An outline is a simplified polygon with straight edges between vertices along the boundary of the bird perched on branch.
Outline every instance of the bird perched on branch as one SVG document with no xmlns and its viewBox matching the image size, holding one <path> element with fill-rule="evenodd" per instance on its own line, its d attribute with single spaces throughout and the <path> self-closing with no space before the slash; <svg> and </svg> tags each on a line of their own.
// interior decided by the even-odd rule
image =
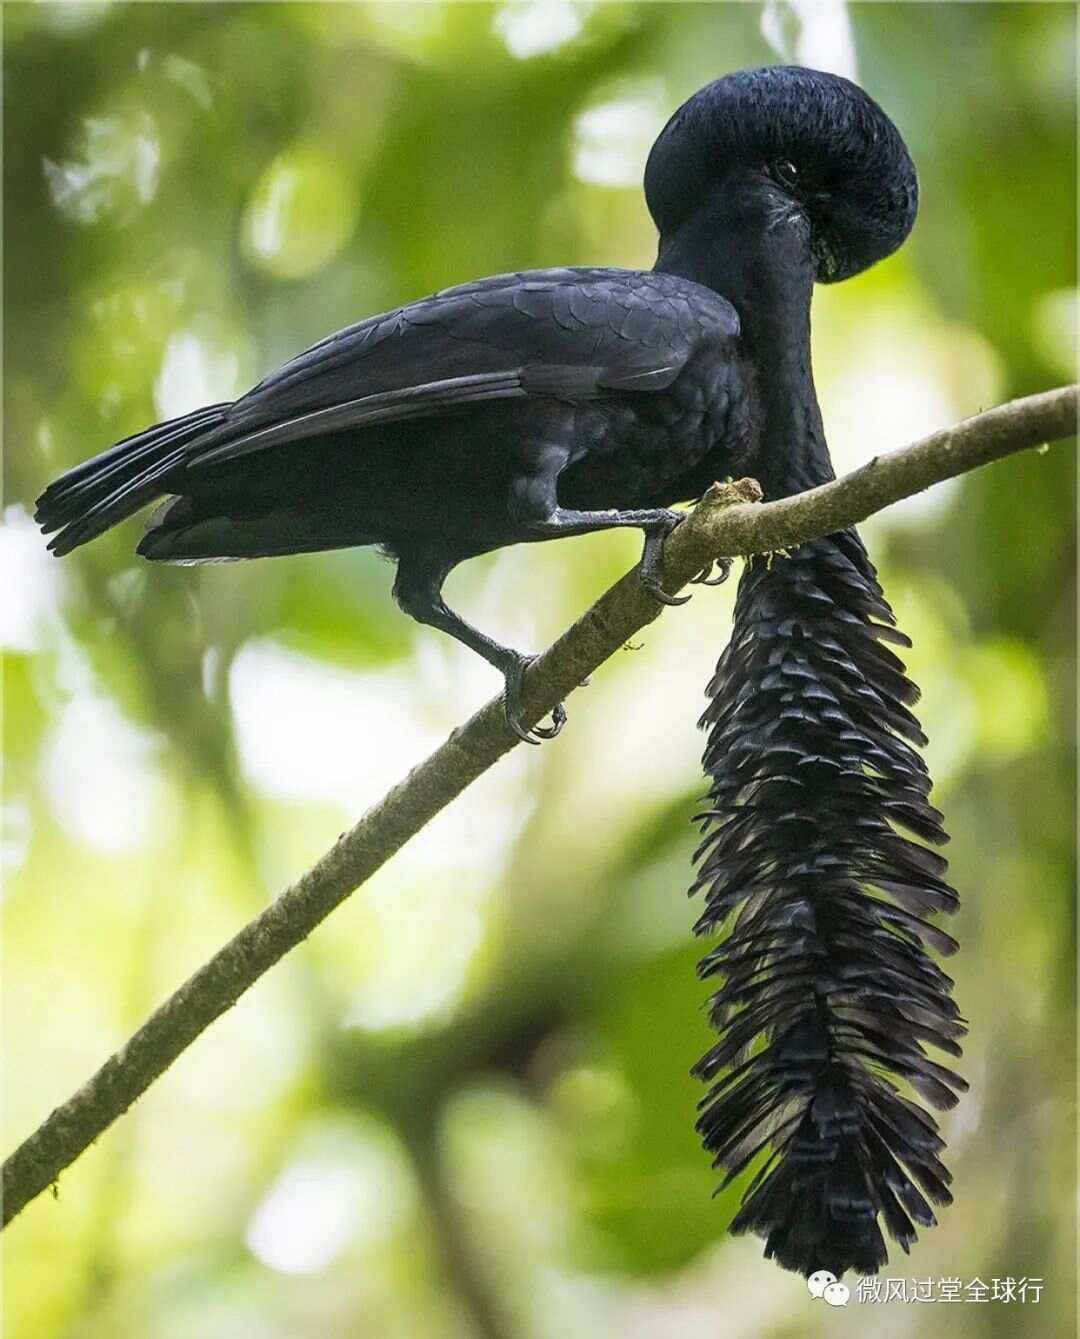
<svg viewBox="0 0 1080 1339">
<path fill-rule="evenodd" d="M 810 367 L 811 288 L 855 274 L 893 251 L 909 233 L 917 208 L 916 174 L 897 130 L 867 94 L 845 79 L 797 67 L 773 67 L 730 75 L 701 90 L 673 116 L 652 150 L 644 177 L 647 202 L 661 237 L 652 271 L 586 268 L 522 272 L 471 282 L 357 323 L 293 358 L 244 396 L 147 429 L 71 470 L 43 492 L 36 517 L 61 555 L 163 498 L 137 550 L 148 559 L 185 563 L 377 545 L 398 560 L 394 593 L 404 611 L 453 635 L 503 672 L 508 722 L 521 736 L 521 681 L 530 657 L 495 642 L 447 607 L 440 587 L 458 562 L 503 546 L 629 525 L 646 533 L 641 579 L 663 601 L 660 543 L 680 517 L 671 508 L 732 473 L 753 473 L 773 499 L 833 477 Z M 789 1269 L 874 1272 L 886 1258 L 879 1220 L 905 1248 L 948 1195 L 935 1123 L 893 1080 L 943 1108 L 963 1081 L 926 1055 L 927 1042 L 954 1055 L 962 1027 L 945 977 L 925 950 L 956 947 L 927 917 L 956 905 L 940 858 L 921 843 L 945 840 L 925 769 L 911 745 L 923 740 L 909 707 L 917 693 L 887 643 L 904 644 L 857 534 L 849 530 L 748 568 L 740 585 L 733 636 L 712 683 L 706 768 L 714 779 L 698 878 L 707 898 L 700 931 L 733 922 L 702 968 L 724 976 L 711 1012 L 723 1035 L 698 1068 L 713 1083 L 698 1124 L 707 1146 L 732 1175 L 761 1161 L 732 1229 L 764 1235 L 767 1253 Z M 565 720 L 561 707 L 536 735 L 553 736 Z"/>
</svg>

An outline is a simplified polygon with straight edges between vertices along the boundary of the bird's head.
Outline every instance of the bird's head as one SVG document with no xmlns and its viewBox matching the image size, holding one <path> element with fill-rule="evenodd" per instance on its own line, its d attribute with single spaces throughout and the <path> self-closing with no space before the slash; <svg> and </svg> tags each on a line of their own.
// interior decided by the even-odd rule
<svg viewBox="0 0 1080 1339">
<path fill-rule="evenodd" d="M 800 233 L 808 246 L 815 280 L 826 283 L 852 276 L 893 252 L 909 234 L 917 213 L 918 189 L 915 170 L 900 133 L 878 105 L 860 87 L 839 76 L 800 67 L 774 66 L 732 73 L 701 89 L 673 115 L 653 146 L 645 170 L 646 199 L 663 241 L 674 237 L 689 219 L 719 203 L 737 209 L 744 227 Z"/>
</svg>

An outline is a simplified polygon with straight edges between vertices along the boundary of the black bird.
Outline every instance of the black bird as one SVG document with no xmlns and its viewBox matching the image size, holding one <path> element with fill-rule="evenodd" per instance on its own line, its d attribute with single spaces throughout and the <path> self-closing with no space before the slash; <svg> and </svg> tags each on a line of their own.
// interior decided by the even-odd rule
<svg viewBox="0 0 1080 1339">
<path fill-rule="evenodd" d="M 879 107 L 852 82 L 809 69 L 773 67 L 728 75 L 700 91 L 672 117 L 648 158 L 644 192 L 661 240 L 654 270 L 557 269 L 498 276 L 450 289 L 341 331 L 294 358 L 244 396 L 147 429 L 62 476 L 39 499 L 37 518 L 60 555 L 165 496 L 137 550 L 148 559 L 190 563 L 376 544 L 398 560 L 394 594 L 406 613 L 455 635 L 505 674 L 508 719 L 520 734 L 520 681 L 529 657 L 499 645 L 446 608 L 440 587 L 457 562 L 505 545 L 628 525 L 646 532 L 643 579 L 660 600 L 659 543 L 680 517 L 671 505 L 698 497 L 714 479 L 750 471 L 774 499 L 833 477 L 811 374 L 809 309 L 813 284 L 852 276 L 893 251 L 909 233 L 917 208 L 916 174 L 900 135 Z M 708 900 L 699 931 L 735 921 L 702 968 L 725 976 L 712 1010 L 725 1035 L 698 1068 L 708 1080 L 728 1068 L 705 1100 L 699 1126 L 708 1147 L 733 1175 L 769 1149 L 732 1228 L 763 1234 L 767 1253 L 789 1268 L 875 1271 L 886 1258 L 878 1216 L 905 1248 L 948 1195 L 934 1121 L 888 1080 L 895 1075 L 937 1106 L 950 1106 L 961 1080 L 926 1057 L 924 1042 L 956 1054 L 961 1025 L 945 978 L 922 946 L 955 947 L 925 916 L 956 905 L 940 857 L 892 829 L 894 822 L 928 842 L 945 840 L 924 766 L 909 744 L 923 739 L 908 709 L 917 692 L 884 642 L 903 643 L 858 537 L 852 530 L 748 566 L 739 590 L 733 638 L 713 681 L 706 766 L 714 782 L 698 881 Z"/>
</svg>

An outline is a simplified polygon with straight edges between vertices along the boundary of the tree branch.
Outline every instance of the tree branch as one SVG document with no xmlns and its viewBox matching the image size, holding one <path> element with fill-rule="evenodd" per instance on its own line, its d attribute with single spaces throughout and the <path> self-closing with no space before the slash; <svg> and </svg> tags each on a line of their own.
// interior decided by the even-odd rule
<svg viewBox="0 0 1080 1339">
<path fill-rule="evenodd" d="M 381 800 L 313 866 L 182 985 L 76 1094 L 55 1110 L 3 1165 L 3 1225 L 53 1182 L 220 1015 L 437 814 L 518 742 L 504 722 L 500 697 L 489 702 Z M 665 587 L 674 593 L 717 558 L 775 551 L 839 530 L 936 483 L 1000 458 L 1076 433 L 1077 389 L 1075 385 L 1013 401 L 873 461 L 841 479 L 790 498 L 762 505 L 760 487 L 752 480 L 713 486 L 664 545 Z M 536 723 L 661 611 L 641 587 L 636 568 L 615 584 L 535 662 L 527 674 L 525 723 Z"/>
</svg>

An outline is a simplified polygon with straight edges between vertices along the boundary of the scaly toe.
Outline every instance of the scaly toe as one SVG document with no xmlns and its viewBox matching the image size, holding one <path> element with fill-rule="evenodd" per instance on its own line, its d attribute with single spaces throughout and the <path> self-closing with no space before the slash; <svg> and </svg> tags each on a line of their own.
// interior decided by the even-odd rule
<svg viewBox="0 0 1080 1339">
<path fill-rule="evenodd" d="M 523 682 L 525 670 L 536 657 L 524 657 L 505 673 L 504 702 L 504 712 L 507 725 L 520 740 L 531 745 L 538 745 L 544 740 L 555 738 L 561 731 L 566 721 L 566 713 L 562 703 L 557 704 L 551 713 L 552 722 L 550 726 L 537 725 L 528 730 L 520 723 L 524 707 L 522 696 Z"/>
<path fill-rule="evenodd" d="M 641 563 L 641 585 L 659 602 L 669 606 L 685 604 L 692 597 L 688 596 L 676 596 L 668 593 L 662 586 L 662 550 L 664 541 L 683 519 L 673 513 L 670 524 L 658 524 L 647 530 Z"/>
</svg>

